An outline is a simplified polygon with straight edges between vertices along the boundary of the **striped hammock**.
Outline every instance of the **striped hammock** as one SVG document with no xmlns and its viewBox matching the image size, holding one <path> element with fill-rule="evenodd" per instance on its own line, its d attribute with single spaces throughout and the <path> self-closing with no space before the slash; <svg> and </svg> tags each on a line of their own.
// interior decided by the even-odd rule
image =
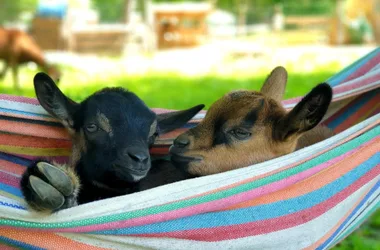
<svg viewBox="0 0 380 250">
<path fill-rule="evenodd" d="M 327 80 L 334 90 L 333 102 L 323 123 L 338 133 L 333 137 L 293 153 L 259 164 L 219 174 L 183 181 L 141 192 L 94 202 L 67 209 L 49 216 L 37 215 L 27 211 L 19 187 L 20 176 L 32 159 L 44 157 L 63 162 L 67 161 L 71 144 L 63 127 L 40 107 L 35 99 L 5 95 L 0 96 L 0 249 L 22 248 L 33 249 L 211 249 L 327 249 L 338 243 L 354 230 L 380 206 L 380 193 L 380 47 Z M 168 146 L 176 135 L 195 125 L 205 114 L 200 114 L 183 128 L 162 136 L 152 150 L 152 154 L 160 156 L 167 154 Z M 282 102 L 286 108 L 291 109 L 300 99 L 296 98 Z"/>
</svg>

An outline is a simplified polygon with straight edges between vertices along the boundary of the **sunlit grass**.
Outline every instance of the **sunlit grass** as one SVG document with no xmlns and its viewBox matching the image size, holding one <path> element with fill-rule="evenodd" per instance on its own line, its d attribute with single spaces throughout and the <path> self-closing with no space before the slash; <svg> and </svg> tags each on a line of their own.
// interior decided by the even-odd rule
<svg viewBox="0 0 380 250">
<path fill-rule="evenodd" d="M 198 77 L 191 77 L 168 73 L 162 74 L 153 74 L 142 76 L 128 76 L 124 75 L 103 77 L 96 77 L 88 79 L 79 72 L 69 70 L 65 72 L 63 77 L 59 84 L 62 91 L 76 101 L 82 100 L 90 94 L 106 86 L 121 86 L 126 88 L 135 93 L 147 103 L 151 107 L 157 107 L 173 109 L 180 109 L 201 103 L 205 104 L 207 108 L 216 100 L 229 91 L 239 89 L 246 89 L 259 90 L 266 77 L 269 72 L 265 72 L 252 76 L 240 76 L 233 75 L 225 76 L 209 75 Z M 288 85 L 286 91 L 285 98 L 289 98 L 299 96 L 304 94 L 317 84 L 324 81 L 334 74 L 325 70 L 324 72 L 301 73 L 289 73 Z M 22 88 L 19 92 L 14 89 L 10 75 L 7 76 L 3 82 L 0 81 L 1 94 L 13 94 L 22 96 L 35 97 L 32 80 L 36 71 L 23 69 L 22 84 Z"/>
</svg>

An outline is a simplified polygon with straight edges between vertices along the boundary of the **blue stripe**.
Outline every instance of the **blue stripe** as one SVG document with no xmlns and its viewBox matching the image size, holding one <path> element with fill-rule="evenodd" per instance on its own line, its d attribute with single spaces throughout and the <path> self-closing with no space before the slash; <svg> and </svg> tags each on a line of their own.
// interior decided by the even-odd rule
<svg viewBox="0 0 380 250">
<path fill-rule="evenodd" d="M 8 237 L 0 236 L 0 242 L 3 242 L 9 245 L 22 248 L 23 249 L 41 250 L 45 249 L 43 248 L 38 247 L 28 244 L 22 242 L 7 238 Z"/>
<path fill-rule="evenodd" d="M 52 118 L 52 116 L 48 115 L 41 114 L 35 113 L 24 111 L 16 110 L 5 108 L 0 108 L 0 112 L 2 112 L 14 114 L 19 114 L 24 115 L 37 117 Z"/>
<path fill-rule="evenodd" d="M 20 189 L 10 186 L 0 182 L 0 190 L 1 190 L 14 195 L 19 197 L 23 197 L 22 193 L 21 193 Z"/>
<path fill-rule="evenodd" d="M 29 166 L 32 162 L 33 161 L 24 158 L 9 154 L 2 152 L 0 152 L 0 159 L 3 160 L 7 161 L 20 165 L 25 166 Z"/>
<path fill-rule="evenodd" d="M 354 100 L 355 104 L 344 112 L 339 116 L 337 117 L 332 121 L 328 124 L 328 127 L 333 130 L 347 119 L 353 114 L 355 113 L 371 99 L 375 97 L 380 92 L 379 90 L 375 90 L 373 91 L 367 92 L 364 96 L 360 96 L 359 99 Z"/>
<path fill-rule="evenodd" d="M 350 234 L 357 229 L 357 227 L 361 225 L 366 220 L 373 215 L 373 213 L 377 211 L 380 207 L 380 203 L 379 196 L 377 196 L 376 199 L 376 205 L 370 210 L 362 217 L 347 229 L 346 230 L 343 234 L 339 235 L 330 245 L 334 246 L 335 245 L 339 242 L 345 238 Z"/>
<path fill-rule="evenodd" d="M 348 76 L 361 67 L 367 62 L 377 55 L 379 52 L 380 54 L 380 48 L 377 48 L 362 58 L 350 65 L 340 72 L 333 76 L 328 79 L 327 82 L 333 87 L 340 84 L 343 80 L 345 80 Z"/>
<path fill-rule="evenodd" d="M 269 204 L 233 210 L 229 211 L 213 212 L 186 217 L 169 221 L 146 225 L 127 228 L 100 231 L 96 231 L 96 234 L 139 234 L 160 233 L 187 230 L 207 228 L 218 227 L 248 223 L 270 219 L 287 215 L 307 209 L 327 200 L 353 183 L 372 169 L 376 167 L 379 162 L 380 156 L 379 152 L 357 167 L 344 175 L 340 178 L 315 191 L 298 197 Z"/>
<path fill-rule="evenodd" d="M 358 211 L 361 207 L 365 206 L 367 201 L 375 191 L 377 191 L 380 186 L 380 182 L 379 180 L 376 184 L 363 199 L 349 216 L 329 238 L 321 245 L 317 248 L 319 250 L 324 248 L 335 238 L 338 233 L 340 233 L 345 226 Z"/>
<path fill-rule="evenodd" d="M 19 209 L 26 210 L 26 208 L 22 206 L 14 204 L 11 204 L 6 202 L 0 201 L 0 205 L 8 207 L 16 208 Z"/>
</svg>

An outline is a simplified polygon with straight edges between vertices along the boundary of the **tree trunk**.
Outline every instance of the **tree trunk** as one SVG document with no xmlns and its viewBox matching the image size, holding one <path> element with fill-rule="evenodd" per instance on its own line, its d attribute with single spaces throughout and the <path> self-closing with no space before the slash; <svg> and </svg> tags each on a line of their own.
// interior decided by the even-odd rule
<svg viewBox="0 0 380 250">
<path fill-rule="evenodd" d="M 130 19 L 130 15 L 132 10 L 132 1 L 134 0 L 124 0 L 124 9 L 123 22 L 125 23 L 129 23 Z"/>
<path fill-rule="evenodd" d="M 238 34 L 245 34 L 246 32 L 245 28 L 246 24 L 246 20 L 248 8 L 248 1 L 246 0 L 238 0 Z"/>
</svg>

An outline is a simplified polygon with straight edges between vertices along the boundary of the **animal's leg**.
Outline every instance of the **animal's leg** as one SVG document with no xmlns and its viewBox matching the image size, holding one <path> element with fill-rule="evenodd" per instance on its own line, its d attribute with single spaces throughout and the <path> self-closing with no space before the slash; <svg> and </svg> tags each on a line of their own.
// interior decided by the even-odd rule
<svg viewBox="0 0 380 250">
<path fill-rule="evenodd" d="M 7 71 L 9 64 L 8 66 L 8 62 L 4 62 L 4 65 L 2 70 L 0 74 L 0 79 L 4 78 Z"/>
<path fill-rule="evenodd" d="M 10 64 L 12 64 L 12 70 L 13 78 L 15 89 L 19 90 L 20 88 L 18 76 L 18 67 L 17 62 L 14 61 Z"/>
<path fill-rule="evenodd" d="M 21 181 L 21 188 L 24 196 L 29 206 L 33 209 L 38 211 L 53 212 L 63 209 L 72 207 L 77 205 L 77 198 L 79 191 L 80 184 L 79 179 L 73 169 L 65 165 L 58 167 L 46 162 L 40 161 L 35 163 L 30 167 L 29 167 L 23 175 Z"/>
</svg>

